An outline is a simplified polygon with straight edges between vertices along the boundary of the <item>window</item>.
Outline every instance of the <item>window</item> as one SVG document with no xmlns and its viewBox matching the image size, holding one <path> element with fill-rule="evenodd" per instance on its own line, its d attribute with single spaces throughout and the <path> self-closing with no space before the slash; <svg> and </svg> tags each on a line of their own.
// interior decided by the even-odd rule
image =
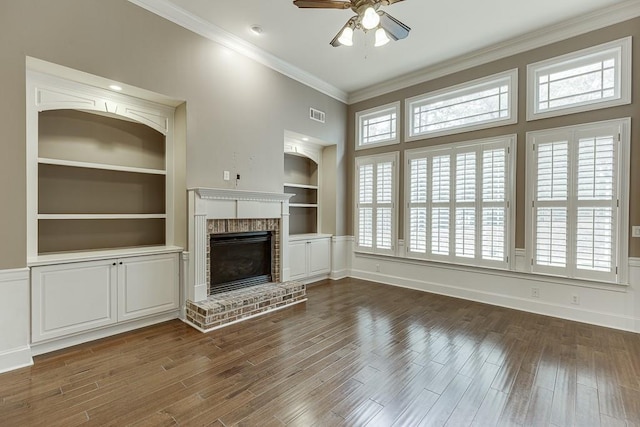
<svg viewBox="0 0 640 427">
<path fill-rule="evenodd" d="M 532 272 L 560 275 L 568 277 L 602 281 L 624 283 L 626 279 L 620 261 L 626 261 L 627 254 L 629 147 L 630 118 L 605 122 L 527 133 L 527 205 L 531 207 L 527 216 L 527 229 L 532 231 L 526 242 Z"/>
<path fill-rule="evenodd" d="M 399 139 L 397 129 L 397 121 L 400 104 L 399 102 L 393 103 L 356 113 L 356 149 L 363 149 L 377 146 L 390 145 L 399 143 Z"/>
<path fill-rule="evenodd" d="M 508 136 L 432 147 L 407 151 L 406 192 L 407 209 L 405 222 L 406 228 L 405 236 L 407 256 L 411 257 L 498 268 L 508 268 L 510 250 L 513 246 L 511 226 L 513 213 L 509 207 L 513 196 L 513 163 L 516 135 Z"/>
<path fill-rule="evenodd" d="M 527 73 L 527 119 L 530 120 L 631 103 L 631 37 L 622 39 L 529 65 Z"/>
<path fill-rule="evenodd" d="M 517 69 L 487 77 L 411 98 L 406 100 L 406 137 L 408 141 L 503 125 L 517 122 Z"/>
<path fill-rule="evenodd" d="M 355 211 L 356 251 L 386 254 L 394 254 L 397 235 L 397 213 L 396 209 L 397 187 L 397 169 L 399 153 L 395 152 L 389 154 L 361 157 L 356 157 L 356 207 Z"/>
</svg>

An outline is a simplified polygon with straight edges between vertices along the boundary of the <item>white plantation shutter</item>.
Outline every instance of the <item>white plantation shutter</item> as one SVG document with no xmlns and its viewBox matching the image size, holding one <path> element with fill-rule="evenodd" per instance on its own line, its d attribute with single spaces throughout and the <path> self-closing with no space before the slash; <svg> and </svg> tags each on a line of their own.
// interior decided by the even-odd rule
<svg viewBox="0 0 640 427">
<path fill-rule="evenodd" d="M 481 241 L 482 259 L 502 262 L 507 256 L 507 206 L 507 147 L 496 148 L 484 150 L 482 154 L 482 214 Z"/>
<path fill-rule="evenodd" d="M 427 188 L 428 182 L 427 175 L 428 171 L 426 158 L 409 159 L 409 185 L 410 189 L 408 201 L 409 205 L 409 240 L 408 251 L 425 254 L 427 250 Z"/>
<path fill-rule="evenodd" d="M 451 154 L 434 156 L 432 162 L 432 183 L 431 187 L 432 195 L 432 211 L 431 216 L 432 220 L 431 237 L 431 241 L 432 253 L 438 255 L 449 255 L 450 251 L 450 216 L 451 209 L 450 204 L 451 174 Z"/>
<path fill-rule="evenodd" d="M 378 249 L 392 250 L 393 228 L 392 216 L 393 200 L 393 161 L 382 162 L 377 164 L 377 177 L 376 182 L 377 186 L 376 197 L 376 216 L 377 220 L 376 227 L 376 245 Z"/>
<path fill-rule="evenodd" d="M 455 180 L 455 188 L 456 192 L 455 201 L 455 255 L 460 257 L 473 258 L 475 255 L 475 245 L 476 211 L 475 207 L 476 191 L 476 151 L 458 153 L 456 157 Z"/>
<path fill-rule="evenodd" d="M 507 268 L 510 237 L 509 229 L 510 219 L 509 204 L 511 193 L 507 188 L 509 182 L 513 182 L 510 151 L 515 142 L 515 136 L 447 145 L 407 151 L 406 190 L 407 208 L 406 219 L 407 228 L 405 237 L 408 256 L 444 261 L 501 268 Z"/>
<path fill-rule="evenodd" d="M 374 176 L 373 174 L 374 164 L 365 164 L 359 167 L 358 172 L 359 177 L 358 182 L 358 219 L 358 245 L 364 247 L 373 248 L 373 194 Z"/>
<path fill-rule="evenodd" d="M 357 240 L 356 245 L 358 251 L 393 254 L 396 235 L 396 210 L 397 164 L 398 152 L 391 154 L 361 157 L 356 158 L 356 196 L 357 200 L 355 225 Z"/>
<path fill-rule="evenodd" d="M 532 244 L 531 248 L 532 270 L 536 272 L 556 274 L 579 278 L 613 282 L 618 281 L 618 255 L 624 252 L 619 241 L 626 231 L 620 229 L 620 217 L 622 213 L 619 207 L 620 179 L 620 150 L 623 121 L 614 121 L 601 124 L 583 125 L 557 130 L 534 132 L 529 135 L 530 163 L 534 172 L 531 181 L 530 202 L 532 209 Z"/>
</svg>

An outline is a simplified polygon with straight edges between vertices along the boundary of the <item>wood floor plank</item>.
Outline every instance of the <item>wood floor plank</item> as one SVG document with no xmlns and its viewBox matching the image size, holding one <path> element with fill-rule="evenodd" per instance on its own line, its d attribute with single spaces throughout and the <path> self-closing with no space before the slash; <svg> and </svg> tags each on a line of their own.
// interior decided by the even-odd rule
<svg viewBox="0 0 640 427">
<path fill-rule="evenodd" d="M 385 426 L 447 425 L 456 426 L 534 425 L 565 426 L 640 426 L 640 335 L 354 279 L 342 279 L 308 287 L 308 302 L 205 334 L 175 320 L 36 357 L 34 366 L 0 375 L 0 425 L 38 427 L 87 425 L 179 426 Z"/>
<path fill-rule="evenodd" d="M 598 393 L 597 389 L 581 384 L 577 384 L 576 397 L 576 424 L 574 425 L 587 427 L 592 426 L 600 426 L 600 417 L 598 399 Z"/>
</svg>

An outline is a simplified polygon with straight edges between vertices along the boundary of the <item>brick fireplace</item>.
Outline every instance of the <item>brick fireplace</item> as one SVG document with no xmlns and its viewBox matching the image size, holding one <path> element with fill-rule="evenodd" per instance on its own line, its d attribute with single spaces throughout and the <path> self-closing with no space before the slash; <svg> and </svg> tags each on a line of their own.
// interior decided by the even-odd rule
<svg viewBox="0 0 640 427">
<path fill-rule="evenodd" d="M 288 254 L 289 202 L 290 195 L 278 193 L 255 192 L 205 188 L 195 188 L 188 191 L 189 213 L 188 219 L 189 245 L 187 276 L 183 292 L 183 315 L 186 321 L 201 330 L 207 331 L 217 327 L 288 305 L 306 300 L 304 285 L 296 282 L 287 282 L 289 275 Z M 210 252 L 210 238 L 212 234 L 247 232 L 266 231 L 271 232 L 273 244 L 272 261 L 272 284 L 265 284 L 209 296 L 209 287 L 211 279 Z"/>
</svg>

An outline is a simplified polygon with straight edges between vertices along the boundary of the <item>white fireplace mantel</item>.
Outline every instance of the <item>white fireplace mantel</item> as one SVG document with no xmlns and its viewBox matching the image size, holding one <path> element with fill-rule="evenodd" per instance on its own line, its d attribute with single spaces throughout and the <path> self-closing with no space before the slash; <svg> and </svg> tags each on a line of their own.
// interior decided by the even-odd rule
<svg viewBox="0 0 640 427">
<path fill-rule="evenodd" d="M 184 298 L 196 302 L 206 300 L 208 286 L 206 276 L 207 250 L 207 221 L 211 219 L 280 219 L 280 277 L 283 282 L 288 280 L 289 276 L 288 247 L 289 231 L 289 201 L 291 194 L 207 188 L 199 187 L 188 189 L 188 221 L 189 255 L 188 279 L 185 285 Z"/>
</svg>

